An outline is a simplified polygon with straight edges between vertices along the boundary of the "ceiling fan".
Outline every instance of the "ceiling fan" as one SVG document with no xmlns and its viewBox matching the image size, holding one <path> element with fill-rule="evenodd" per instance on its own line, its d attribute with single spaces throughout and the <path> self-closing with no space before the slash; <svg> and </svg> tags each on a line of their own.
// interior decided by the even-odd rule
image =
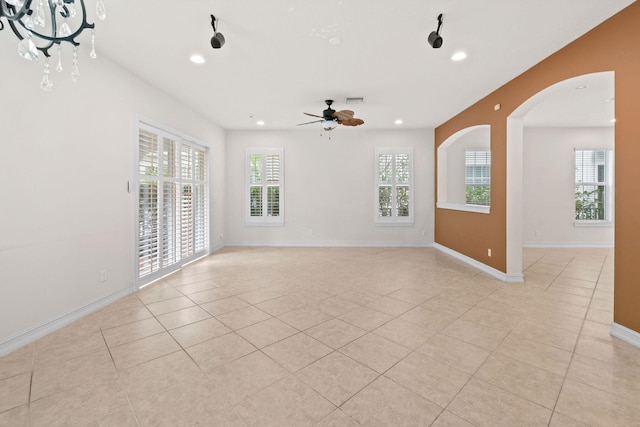
<svg viewBox="0 0 640 427">
<path fill-rule="evenodd" d="M 313 121 L 299 124 L 297 126 L 305 125 L 315 123 L 321 123 L 324 130 L 329 131 L 335 128 L 338 124 L 346 126 L 356 126 L 361 125 L 365 122 L 361 119 L 353 117 L 354 116 L 354 112 L 350 110 L 344 110 L 336 111 L 330 107 L 333 103 L 333 100 L 324 100 L 328 108 L 323 111 L 323 116 L 307 113 L 302 113 L 312 117 L 317 117 L 321 119 Z"/>
</svg>

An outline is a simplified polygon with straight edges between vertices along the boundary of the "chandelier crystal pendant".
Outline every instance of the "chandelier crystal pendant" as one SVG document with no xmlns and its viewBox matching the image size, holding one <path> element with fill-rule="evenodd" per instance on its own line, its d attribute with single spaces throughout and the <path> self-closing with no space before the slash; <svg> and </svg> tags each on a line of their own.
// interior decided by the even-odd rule
<svg viewBox="0 0 640 427">
<path fill-rule="evenodd" d="M 95 24 L 88 22 L 85 0 L 0 0 L 0 32 L 5 28 L 4 18 L 18 39 L 18 53 L 21 58 L 37 62 L 41 54 L 45 57 L 44 74 L 41 83 L 42 90 L 51 90 L 53 86 L 53 81 L 51 77 L 49 60 L 51 55 L 50 50 L 57 44 L 57 62 L 56 71 L 62 72 L 61 45 L 65 42 L 73 46 L 72 79 L 76 83 L 79 78 L 78 55 L 78 47 L 80 43 L 76 40 L 84 30 L 91 29 L 91 51 L 89 57 L 97 58 L 95 47 Z M 106 10 L 103 0 L 96 0 L 95 16 L 102 21 L 106 18 Z"/>
</svg>

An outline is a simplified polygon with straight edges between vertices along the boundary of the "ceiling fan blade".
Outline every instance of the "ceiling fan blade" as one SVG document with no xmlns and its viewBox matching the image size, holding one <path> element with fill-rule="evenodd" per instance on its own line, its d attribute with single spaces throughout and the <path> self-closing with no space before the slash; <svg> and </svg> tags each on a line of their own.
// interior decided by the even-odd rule
<svg viewBox="0 0 640 427">
<path fill-rule="evenodd" d="M 350 110 L 342 110 L 335 112 L 331 115 L 339 120 L 348 120 L 352 118 L 353 118 L 354 112 Z"/>
<path fill-rule="evenodd" d="M 362 119 L 356 118 L 351 118 L 347 120 L 343 120 L 339 121 L 340 124 L 346 126 L 356 126 L 364 124 L 364 122 Z"/>
<path fill-rule="evenodd" d="M 325 117 L 313 114 L 304 112 L 303 114 L 313 117 L 323 118 Z"/>
<path fill-rule="evenodd" d="M 296 126 L 306 125 L 309 124 L 322 122 L 324 120 L 315 120 L 317 121 L 313 121 L 304 123 L 297 124 Z"/>
</svg>

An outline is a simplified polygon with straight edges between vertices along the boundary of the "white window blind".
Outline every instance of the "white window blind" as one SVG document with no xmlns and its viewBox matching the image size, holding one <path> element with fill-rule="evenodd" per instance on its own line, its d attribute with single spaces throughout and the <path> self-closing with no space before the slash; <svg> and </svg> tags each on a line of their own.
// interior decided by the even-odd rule
<svg viewBox="0 0 640 427">
<path fill-rule="evenodd" d="M 283 151 L 280 147 L 271 149 L 247 149 L 247 211 L 246 222 L 250 225 L 283 225 L 284 219 L 283 174 Z"/>
<path fill-rule="evenodd" d="M 166 131 L 140 123 L 138 131 L 138 175 L 137 179 L 138 219 L 137 252 L 138 281 L 141 286 L 176 269 L 183 264 L 205 254 L 208 249 L 208 173 L 207 150 L 198 144 L 185 140 Z"/>
<path fill-rule="evenodd" d="M 487 150 L 475 150 L 467 149 L 465 152 L 465 174 L 466 196 L 466 204 L 471 205 L 490 206 L 491 182 L 491 152 Z"/>
<path fill-rule="evenodd" d="M 602 149 L 590 150 L 583 150 L 575 149 L 575 219 L 578 221 L 611 221 L 611 182 L 612 170 L 611 165 L 612 151 Z"/>
<path fill-rule="evenodd" d="M 389 148 L 378 148 L 375 155 L 376 163 L 375 204 L 376 208 L 375 219 L 376 223 L 394 225 L 409 224 L 413 223 L 413 175 L 412 148 L 393 149 Z"/>
</svg>

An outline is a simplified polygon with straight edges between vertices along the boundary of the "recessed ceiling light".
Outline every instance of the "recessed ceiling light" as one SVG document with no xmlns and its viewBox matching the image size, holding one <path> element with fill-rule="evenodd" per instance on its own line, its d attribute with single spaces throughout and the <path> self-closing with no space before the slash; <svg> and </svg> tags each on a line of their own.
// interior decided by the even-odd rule
<svg viewBox="0 0 640 427">
<path fill-rule="evenodd" d="M 393 122 L 397 125 L 399 125 L 403 124 L 403 120 L 399 119 L 398 119 Z"/>
<path fill-rule="evenodd" d="M 453 54 L 451 58 L 454 61 L 459 61 L 464 60 L 467 56 L 468 55 L 464 52 L 460 51 Z"/>
<path fill-rule="evenodd" d="M 262 120 L 258 120 L 256 123 L 256 125 L 260 126 L 264 126 L 265 124 L 266 123 Z"/>
<path fill-rule="evenodd" d="M 190 57 L 191 62 L 195 63 L 196 64 L 203 64 L 205 63 L 205 59 L 202 55 L 196 54 L 195 54 Z"/>
</svg>

